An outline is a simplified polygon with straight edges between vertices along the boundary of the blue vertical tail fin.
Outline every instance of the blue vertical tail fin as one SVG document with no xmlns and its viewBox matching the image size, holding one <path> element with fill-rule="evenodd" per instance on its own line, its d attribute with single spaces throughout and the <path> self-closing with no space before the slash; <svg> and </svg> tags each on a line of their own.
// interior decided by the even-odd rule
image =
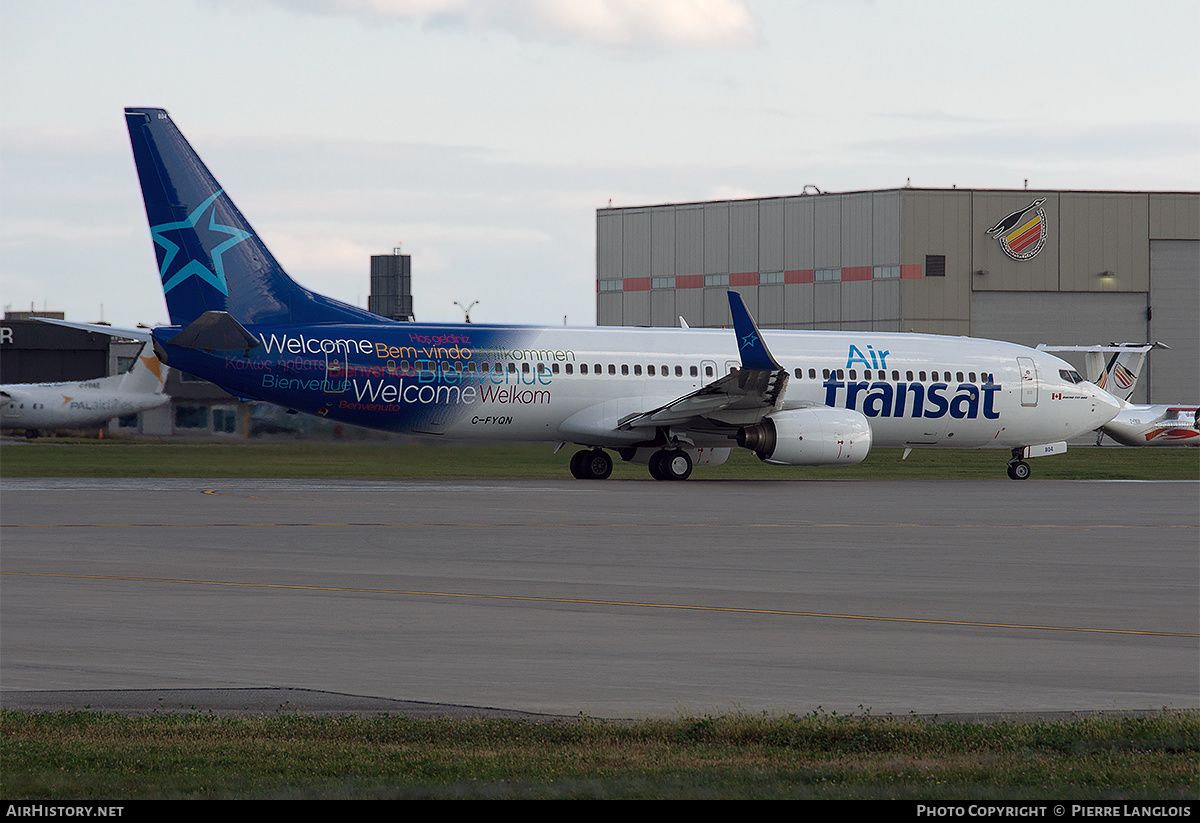
<svg viewBox="0 0 1200 823">
<path fill-rule="evenodd" d="M 392 321 L 359 308 L 310 292 L 294 282 L 283 270 L 163 109 L 127 108 L 125 114 L 171 322 L 176 325 L 188 325 L 207 311 L 225 311 L 243 324 L 339 323 L 388 323 Z"/>
<path fill-rule="evenodd" d="M 778 371 L 782 368 L 772 355 L 761 336 L 758 328 L 738 292 L 728 291 L 728 298 L 732 317 L 738 340 L 738 346 L 744 368 L 757 370 Z"/>
</svg>

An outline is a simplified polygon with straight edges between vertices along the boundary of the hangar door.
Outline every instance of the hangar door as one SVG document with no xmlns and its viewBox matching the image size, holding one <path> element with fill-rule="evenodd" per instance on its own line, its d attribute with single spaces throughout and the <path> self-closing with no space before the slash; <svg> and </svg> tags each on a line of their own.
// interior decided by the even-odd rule
<svg viewBox="0 0 1200 823">
<path fill-rule="evenodd" d="M 974 292 L 971 297 L 971 336 L 1006 341 L 1034 347 L 1041 343 L 1052 345 L 1085 345 L 1117 342 L 1139 342 L 1145 340 L 1147 333 L 1146 310 L 1147 296 L 1145 292 L 1083 293 L 1043 292 Z M 1084 374 L 1083 354 L 1057 353 Z M 1131 402 L 1144 402 L 1146 380 L 1141 379 L 1136 388 Z"/>
<path fill-rule="evenodd" d="M 1200 396 L 1200 322 L 1200 240 L 1151 240 L 1150 289 L 1150 340 L 1163 342 L 1172 348 L 1152 352 L 1148 358 L 1150 403 L 1194 403 Z"/>
</svg>

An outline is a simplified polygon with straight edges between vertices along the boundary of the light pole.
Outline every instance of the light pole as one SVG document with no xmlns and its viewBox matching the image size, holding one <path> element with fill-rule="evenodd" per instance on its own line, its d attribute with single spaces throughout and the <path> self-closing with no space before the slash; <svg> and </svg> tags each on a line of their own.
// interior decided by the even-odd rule
<svg viewBox="0 0 1200 823">
<path fill-rule="evenodd" d="M 467 324 L 471 324 L 470 316 L 470 312 L 473 307 L 479 303 L 479 301 L 474 301 L 470 303 L 470 305 L 464 307 L 460 302 L 454 300 L 454 304 L 464 311 L 465 317 L 465 321 Z"/>
</svg>

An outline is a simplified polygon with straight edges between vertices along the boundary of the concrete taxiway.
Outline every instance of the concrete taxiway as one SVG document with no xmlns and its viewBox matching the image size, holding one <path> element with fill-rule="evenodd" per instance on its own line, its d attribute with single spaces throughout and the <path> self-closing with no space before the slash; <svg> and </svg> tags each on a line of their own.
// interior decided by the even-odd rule
<svg viewBox="0 0 1200 823">
<path fill-rule="evenodd" d="M 707 712 L 1015 713 L 1200 707 L 1200 484 L 1193 482 L 830 481 L 382 482 L 197 480 L 0 480 L 0 686 L 5 707 L 117 704 L 152 709 L 246 701 L 275 706 L 281 694 L 304 695 L 322 711 L 392 710 L 466 706 L 545 714 L 624 718 Z"/>
</svg>

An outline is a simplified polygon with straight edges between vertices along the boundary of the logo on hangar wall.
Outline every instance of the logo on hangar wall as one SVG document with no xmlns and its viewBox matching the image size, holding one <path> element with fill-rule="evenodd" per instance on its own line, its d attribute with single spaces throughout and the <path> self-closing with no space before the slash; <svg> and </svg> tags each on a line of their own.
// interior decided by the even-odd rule
<svg viewBox="0 0 1200 823">
<path fill-rule="evenodd" d="M 1046 198 L 1040 198 L 1022 209 L 1008 215 L 986 232 L 997 240 L 1005 253 L 1014 260 L 1029 260 L 1036 256 L 1043 246 L 1047 236 L 1047 220 L 1045 212 L 1041 207 Z"/>
</svg>

